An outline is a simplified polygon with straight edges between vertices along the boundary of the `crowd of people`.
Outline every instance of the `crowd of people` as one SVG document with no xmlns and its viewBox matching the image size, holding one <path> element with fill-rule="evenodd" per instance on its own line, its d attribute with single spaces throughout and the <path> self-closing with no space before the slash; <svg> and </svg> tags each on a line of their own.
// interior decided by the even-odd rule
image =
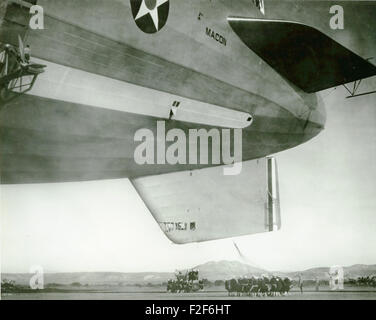
<svg viewBox="0 0 376 320">
<path fill-rule="evenodd" d="M 359 277 L 356 279 L 351 279 L 347 280 L 347 283 L 350 285 L 359 286 L 376 287 L 376 274 L 375 276 L 371 276 Z"/>
<path fill-rule="evenodd" d="M 175 273 L 175 280 L 171 279 L 168 280 L 167 285 L 167 292 L 175 293 L 186 292 L 184 293 L 192 292 L 196 292 L 203 289 L 204 285 L 203 280 L 199 280 L 199 272 L 196 270 L 190 270 L 183 273 L 183 272 L 179 271 Z"/>
<path fill-rule="evenodd" d="M 292 286 L 292 280 L 287 277 L 283 278 L 276 276 L 269 277 L 265 276 L 261 277 L 255 277 L 225 280 L 225 287 L 229 295 L 235 295 L 239 296 L 243 295 L 256 296 L 272 296 L 283 295 L 288 294 Z"/>
</svg>

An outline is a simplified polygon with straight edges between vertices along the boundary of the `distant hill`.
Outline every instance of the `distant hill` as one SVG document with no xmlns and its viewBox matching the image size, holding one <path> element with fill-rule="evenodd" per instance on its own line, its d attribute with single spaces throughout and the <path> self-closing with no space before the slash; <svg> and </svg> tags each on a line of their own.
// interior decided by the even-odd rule
<svg viewBox="0 0 376 320">
<path fill-rule="evenodd" d="M 174 274 L 170 272 L 153 272 L 131 273 L 109 272 L 80 272 L 76 273 L 46 273 L 44 280 L 45 284 L 53 283 L 57 284 L 68 285 L 76 282 L 85 285 L 118 285 L 145 284 L 149 283 L 154 284 L 159 284 L 166 281 L 171 278 L 174 278 Z M 272 274 L 284 276 L 289 276 L 294 278 L 301 273 L 304 279 L 315 279 L 315 277 L 326 280 L 329 267 L 325 267 L 313 268 L 302 271 L 290 272 L 278 272 L 280 271 L 271 272 L 237 261 L 224 261 L 210 262 L 193 267 L 197 270 L 198 268 L 201 280 L 205 278 L 211 281 L 228 279 L 254 275 L 257 276 L 264 274 Z M 376 275 L 376 265 L 364 265 L 359 264 L 351 266 L 344 267 L 345 275 L 346 278 L 356 278 L 362 276 L 367 276 Z M 2 274 L 2 279 L 13 280 L 18 284 L 25 285 L 29 284 L 30 274 L 12 274 Z"/>
<path fill-rule="evenodd" d="M 154 272 L 132 273 L 108 272 L 79 272 L 75 273 L 46 273 L 44 276 L 44 283 L 47 284 L 52 283 L 66 285 L 74 283 L 79 283 L 82 285 L 121 285 L 142 284 L 153 283 L 151 284 L 161 283 L 166 281 L 174 276 L 173 273 L 160 273 Z M 13 280 L 18 284 L 23 285 L 29 284 L 30 274 L 20 274 L 6 273 L 2 275 L 2 279 Z"/>
<path fill-rule="evenodd" d="M 315 279 L 316 277 L 320 279 L 328 279 L 329 267 L 319 267 L 317 268 L 313 268 L 301 271 L 289 272 L 273 272 L 273 274 L 277 274 L 283 276 L 295 277 L 299 274 L 302 274 L 304 279 Z M 359 264 L 350 266 L 344 267 L 343 266 L 345 278 L 355 278 L 376 275 L 376 265 L 366 265 Z"/>
<path fill-rule="evenodd" d="M 351 277 L 367 276 L 376 275 L 376 264 L 374 265 L 366 265 L 359 264 L 355 265 L 347 267 L 344 268 L 345 272 L 345 274 L 347 274 L 351 275 Z"/>
<path fill-rule="evenodd" d="M 45 284 L 52 283 L 56 283 L 66 285 L 76 282 L 83 285 L 87 284 L 92 285 L 116 285 L 121 284 L 126 285 L 133 284 L 160 283 L 165 282 L 169 279 L 174 278 L 174 273 L 158 273 L 154 272 L 132 273 L 102 272 L 81 272 L 77 273 L 46 273 L 44 280 Z M 236 278 L 247 275 L 259 275 L 267 273 L 267 271 L 253 267 L 247 264 L 242 263 L 238 261 L 220 261 L 216 262 L 208 262 L 193 268 L 199 270 L 200 278 L 212 281 L 225 279 Z M 27 285 L 30 278 L 30 274 L 3 274 L 1 278 L 16 281 L 17 284 Z"/>
</svg>

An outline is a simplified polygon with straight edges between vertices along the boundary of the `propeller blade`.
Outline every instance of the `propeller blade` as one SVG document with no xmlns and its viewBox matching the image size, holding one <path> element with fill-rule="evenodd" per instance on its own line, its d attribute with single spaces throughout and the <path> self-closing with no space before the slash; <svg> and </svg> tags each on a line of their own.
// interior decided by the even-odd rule
<svg viewBox="0 0 376 320">
<path fill-rule="evenodd" d="M 20 56 L 22 61 L 25 62 L 24 46 L 23 42 L 20 36 L 21 35 L 18 35 L 19 45 L 19 50 Z"/>
</svg>

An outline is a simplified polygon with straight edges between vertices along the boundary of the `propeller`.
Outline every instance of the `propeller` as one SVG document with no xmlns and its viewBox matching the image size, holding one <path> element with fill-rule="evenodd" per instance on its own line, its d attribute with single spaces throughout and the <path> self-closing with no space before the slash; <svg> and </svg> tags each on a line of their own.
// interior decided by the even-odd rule
<svg viewBox="0 0 376 320">
<path fill-rule="evenodd" d="M 21 35 L 18 35 L 19 47 L 19 52 L 22 62 L 26 63 L 25 62 L 25 51 L 24 53 L 25 49 L 24 44 L 20 36 Z"/>
</svg>

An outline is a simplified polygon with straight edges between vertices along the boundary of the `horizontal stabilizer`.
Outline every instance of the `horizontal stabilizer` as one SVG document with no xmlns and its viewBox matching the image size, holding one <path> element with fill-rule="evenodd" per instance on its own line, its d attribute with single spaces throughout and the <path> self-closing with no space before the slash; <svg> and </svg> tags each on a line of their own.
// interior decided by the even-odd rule
<svg viewBox="0 0 376 320">
<path fill-rule="evenodd" d="M 276 20 L 268 20 L 234 17 L 229 17 L 228 21 L 234 31 L 247 46 L 282 76 L 304 91 L 310 93 L 319 91 L 376 75 L 376 67 L 372 64 L 343 46 L 315 28 L 295 22 Z"/>
<path fill-rule="evenodd" d="M 278 186 L 276 165 L 274 157 L 242 162 L 242 170 L 240 175 L 224 176 L 222 166 L 191 171 L 174 173 L 131 179 L 133 185 L 168 238 L 175 243 L 185 243 L 196 242 L 233 237 L 276 230 L 280 228 Z"/>
</svg>

